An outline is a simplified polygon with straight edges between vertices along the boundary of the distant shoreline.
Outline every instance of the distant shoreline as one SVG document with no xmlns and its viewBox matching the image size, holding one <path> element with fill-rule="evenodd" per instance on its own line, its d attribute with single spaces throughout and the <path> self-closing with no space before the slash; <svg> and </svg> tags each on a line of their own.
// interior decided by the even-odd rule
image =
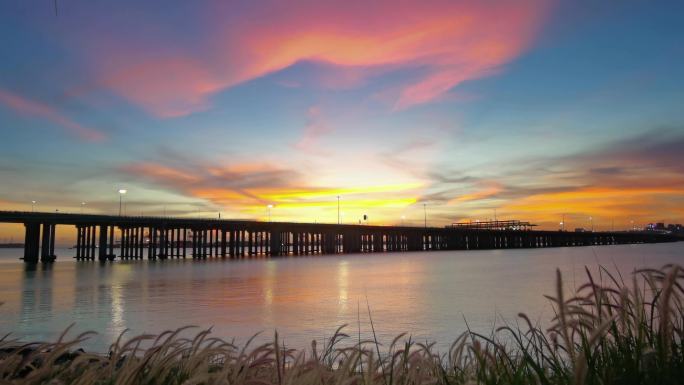
<svg viewBox="0 0 684 385">
<path fill-rule="evenodd" d="M 24 248 L 24 244 L 22 243 L 8 243 L 4 244 L 0 244 L 0 248 Z"/>
</svg>

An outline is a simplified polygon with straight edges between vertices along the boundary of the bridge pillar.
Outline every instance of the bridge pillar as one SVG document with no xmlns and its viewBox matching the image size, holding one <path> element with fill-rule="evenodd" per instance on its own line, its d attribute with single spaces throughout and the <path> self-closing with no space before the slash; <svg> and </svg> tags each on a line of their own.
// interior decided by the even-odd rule
<svg viewBox="0 0 684 385">
<path fill-rule="evenodd" d="M 140 227 L 136 226 L 131 230 L 132 232 L 132 255 L 133 259 L 138 259 L 139 257 L 139 253 L 140 231 Z"/>
<path fill-rule="evenodd" d="M 177 256 L 177 246 L 176 229 L 172 228 L 168 230 L 169 234 L 169 251 L 168 256 L 169 258 L 173 258 Z"/>
<path fill-rule="evenodd" d="M 107 255 L 108 229 L 106 225 L 100 225 L 99 232 L 99 237 L 98 260 L 102 262 L 107 260 Z"/>
<path fill-rule="evenodd" d="M 231 258 L 235 257 L 236 242 L 235 241 L 236 236 L 236 232 L 233 228 L 229 230 L 228 249 L 228 256 Z"/>
<path fill-rule="evenodd" d="M 148 260 L 152 260 L 156 259 L 156 231 L 157 231 L 155 227 L 150 227 L 148 231 L 149 240 L 148 244 L 148 248 L 147 252 L 148 256 Z"/>
<path fill-rule="evenodd" d="M 292 251 L 293 255 L 299 255 L 299 233 L 297 232 L 292 232 Z"/>
<path fill-rule="evenodd" d="M 24 251 L 24 255 L 23 259 L 25 263 L 34 264 L 38 262 L 39 249 L 40 237 L 40 223 L 25 223 L 25 232 Z"/>
<path fill-rule="evenodd" d="M 202 229 L 202 246 L 201 255 L 203 259 L 207 258 L 209 252 L 208 248 L 210 245 L 208 244 L 209 238 L 209 233 L 208 235 L 209 230 L 205 228 L 206 229 Z"/>
<path fill-rule="evenodd" d="M 40 262 L 54 262 L 56 258 L 54 251 L 55 235 L 55 225 L 48 223 L 42 223 L 42 236 L 41 249 Z"/>
<path fill-rule="evenodd" d="M 227 232 L 224 228 L 220 230 L 221 235 L 220 248 L 220 255 L 222 258 L 226 258 L 227 250 Z"/>
<path fill-rule="evenodd" d="M 210 237 L 209 244 L 209 248 L 208 252 L 210 257 L 216 257 L 217 255 L 216 251 L 217 251 L 216 247 L 218 240 L 217 234 L 214 228 L 208 230 L 209 232 L 209 239 Z"/>
<path fill-rule="evenodd" d="M 193 228 L 192 231 L 191 243 L 192 245 L 192 257 L 193 259 L 197 258 L 197 230 Z"/>
<path fill-rule="evenodd" d="M 279 230 L 271 230 L 269 234 L 269 256 L 282 256 L 282 238 L 281 240 L 282 235 Z"/>
<path fill-rule="evenodd" d="M 89 260 L 91 259 L 91 227 L 92 226 L 88 225 L 84 228 L 85 232 L 84 237 L 85 235 L 84 249 L 85 253 L 84 254 L 84 259 Z"/>
<path fill-rule="evenodd" d="M 119 226 L 120 232 L 120 242 L 119 240 L 120 246 L 119 255 L 120 259 L 125 259 L 126 257 L 127 236 L 126 232 L 126 228 Z"/>
<path fill-rule="evenodd" d="M 184 260 L 186 258 L 187 250 L 187 229 L 185 228 L 183 228 L 181 232 L 182 236 L 181 252 L 181 256 Z"/>
<path fill-rule="evenodd" d="M 76 238 L 76 254 L 75 259 L 80 260 L 82 256 L 81 253 L 81 243 L 82 243 L 81 239 L 82 231 L 82 227 L 78 225 L 76 227 L 76 233 L 77 231 Z"/>
</svg>

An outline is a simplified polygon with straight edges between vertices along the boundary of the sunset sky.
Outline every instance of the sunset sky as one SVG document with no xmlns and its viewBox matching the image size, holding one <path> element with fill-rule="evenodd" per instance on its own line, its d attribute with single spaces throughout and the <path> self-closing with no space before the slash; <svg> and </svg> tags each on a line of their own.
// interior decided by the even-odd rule
<svg viewBox="0 0 684 385">
<path fill-rule="evenodd" d="M 57 1 L 57 15 L 52 1 L 4 1 L 0 3 L 0 210 L 14 210 L 41 211 L 117 213 L 120 187 L 129 190 L 124 199 L 126 215 L 174 215 L 268 220 L 268 204 L 274 221 L 337 222 L 337 195 L 345 223 L 356 223 L 366 213 L 370 224 L 423 224 L 424 204 L 430 225 L 440 226 L 457 221 L 494 218 L 528 220 L 554 230 L 563 216 L 570 227 L 588 227 L 590 216 L 598 230 L 656 221 L 684 223 L 684 2 L 604 1 L 196 1 Z M 0 238 L 18 233 L 17 226 L 0 226 Z"/>
</svg>

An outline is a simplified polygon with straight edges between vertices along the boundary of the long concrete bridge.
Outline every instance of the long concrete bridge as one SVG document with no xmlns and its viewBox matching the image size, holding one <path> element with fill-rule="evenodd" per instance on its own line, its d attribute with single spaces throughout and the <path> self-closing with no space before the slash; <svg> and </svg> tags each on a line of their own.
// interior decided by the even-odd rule
<svg viewBox="0 0 684 385">
<path fill-rule="evenodd" d="M 323 224 L 207 219 L 117 216 L 57 213 L 0 211 L 0 223 L 20 223 L 25 225 L 24 261 L 31 264 L 55 261 L 55 226 L 75 226 L 77 234 L 75 259 L 82 260 L 114 261 L 117 257 L 124 259 L 162 259 L 191 257 L 197 259 L 213 258 L 240 258 L 256 256 L 275 256 L 408 251 L 528 248 L 650 243 L 677 241 L 675 237 L 664 234 L 637 232 L 578 232 L 452 228 Z"/>
</svg>

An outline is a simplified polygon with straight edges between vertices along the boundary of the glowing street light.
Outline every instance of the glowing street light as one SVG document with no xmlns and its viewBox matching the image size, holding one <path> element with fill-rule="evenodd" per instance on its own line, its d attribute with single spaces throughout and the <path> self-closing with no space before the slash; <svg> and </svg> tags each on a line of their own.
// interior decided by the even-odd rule
<svg viewBox="0 0 684 385">
<path fill-rule="evenodd" d="M 127 193 L 127 190 L 125 189 L 119 189 L 118 193 L 119 193 L 120 202 L 119 207 L 119 216 L 123 215 L 122 214 L 122 200 L 123 196 Z"/>
<path fill-rule="evenodd" d="M 338 194 L 337 199 L 337 204 L 338 222 L 338 226 L 341 222 L 340 205 L 340 197 Z"/>
<path fill-rule="evenodd" d="M 268 211 L 268 221 L 271 222 L 271 210 L 273 207 L 272 203 L 267 205 Z"/>
<path fill-rule="evenodd" d="M 403 225 L 404 227 L 405 216 L 406 215 L 402 215 L 401 218 L 402 227 Z"/>
<path fill-rule="evenodd" d="M 35 206 L 36 203 L 38 203 L 34 200 L 31 201 L 32 212 L 34 212 Z"/>
<path fill-rule="evenodd" d="M 82 215 L 84 211 L 84 207 L 86 204 L 86 202 L 81 202 L 81 213 Z"/>
</svg>

